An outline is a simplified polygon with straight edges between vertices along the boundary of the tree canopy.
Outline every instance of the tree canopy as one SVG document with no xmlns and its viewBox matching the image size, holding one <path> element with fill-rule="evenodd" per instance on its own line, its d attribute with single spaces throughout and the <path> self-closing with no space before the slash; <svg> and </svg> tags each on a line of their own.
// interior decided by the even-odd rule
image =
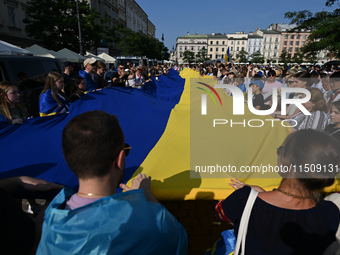
<svg viewBox="0 0 340 255">
<path fill-rule="evenodd" d="M 291 19 L 291 24 L 295 24 L 298 26 L 293 30 L 310 30 L 311 32 L 308 38 L 307 42 L 301 49 L 304 54 L 310 54 L 314 55 L 318 52 L 322 50 L 326 50 L 334 54 L 335 57 L 340 57 L 340 10 L 339 8 L 332 11 L 322 11 L 314 13 L 308 10 L 296 11 L 289 12 L 285 13 L 285 18 Z M 338 0 L 326 0 L 325 6 L 330 7 Z"/>
<path fill-rule="evenodd" d="M 27 11 L 28 17 L 23 20 L 26 25 L 26 31 L 28 35 L 39 41 L 47 48 L 53 50 L 59 50 L 63 48 L 67 48 L 79 53 L 79 37 L 76 3 L 74 0 L 31 0 L 27 2 L 28 6 Z M 151 59 L 165 60 L 169 59 L 168 48 L 164 46 L 164 43 L 149 37 L 141 32 L 134 32 L 130 29 L 126 28 L 121 24 L 108 28 L 104 25 L 107 21 L 107 18 L 101 19 L 100 13 L 91 8 L 86 1 L 79 1 L 79 7 L 82 31 L 82 39 L 86 50 L 90 50 L 103 38 L 108 42 L 115 42 L 118 46 L 118 50 L 124 55 L 145 56 Z"/>
<path fill-rule="evenodd" d="M 168 48 L 164 46 L 164 43 L 153 38 L 151 38 L 141 32 L 134 32 L 130 29 L 123 26 L 123 24 L 119 24 L 109 29 L 108 33 L 110 40 L 114 41 L 114 42 L 118 43 L 118 50 L 120 50 L 122 54 L 126 55 L 145 56 L 151 59 L 165 60 L 169 59 L 170 54 L 168 52 Z"/>
<path fill-rule="evenodd" d="M 196 57 L 196 62 L 200 63 L 204 63 L 205 61 L 210 60 L 210 59 L 207 54 L 207 49 L 204 47 L 202 47 L 197 53 L 195 57 Z"/>
<path fill-rule="evenodd" d="M 67 48 L 74 51 L 79 52 L 78 21 L 77 19 L 76 4 L 75 0 L 31 0 L 27 2 L 28 6 L 26 10 L 28 17 L 23 20 L 26 25 L 26 31 L 28 35 L 40 41 L 44 45 L 50 49 L 55 50 L 59 50 L 66 47 Z M 100 14 L 96 11 L 90 8 L 89 4 L 85 1 L 79 1 L 79 7 L 82 30 L 82 38 L 86 49 L 90 49 L 92 47 L 103 37 L 105 30 L 103 23 L 105 21 L 100 18 Z M 96 24 L 95 20 L 100 20 Z"/>
<path fill-rule="evenodd" d="M 238 59 L 238 62 L 243 63 L 244 63 L 248 62 L 247 53 L 244 49 L 242 49 L 236 54 L 236 58 Z"/>
<path fill-rule="evenodd" d="M 184 62 L 188 62 L 190 64 L 194 62 L 195 62 L 195 53 L 188 50 L 186 50 L 185 52 L 184 50 L 183 56 L 183 60 Z"/>
<path fill-rule="evenodd" d="M 261 64 L 264 63 L 264 59 L 263 55 L 260 50 L 258 50 L 256 51 L 249 56 L 253 63 Z"/>
</svg>

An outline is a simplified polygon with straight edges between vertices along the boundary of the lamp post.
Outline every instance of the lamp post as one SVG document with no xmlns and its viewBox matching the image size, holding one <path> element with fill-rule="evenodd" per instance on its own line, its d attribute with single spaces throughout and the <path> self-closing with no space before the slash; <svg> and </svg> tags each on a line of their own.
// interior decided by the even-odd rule
<svg viewBox="0 0 340 255">
<path fill-rule="evenodd" d="M 162 38 L 161 38 L 163 43 L 162 44 L 162 49 L 161 53 L 162 57 L 162 64 L 164 65 L 163 55 L 164 43 L 164 35 L 162 32 Z"/>
<path fill-rule="evenodd" d="M 81 28 L 80 15 L 79 8 L 79 4 L 78 0 L 75 0 L 76 4 L 77 17 L 78 21 L 79 38 L 80 54 L 84 56 L 85 54 L 83 44 L 82 35 Z"/>
</svg>

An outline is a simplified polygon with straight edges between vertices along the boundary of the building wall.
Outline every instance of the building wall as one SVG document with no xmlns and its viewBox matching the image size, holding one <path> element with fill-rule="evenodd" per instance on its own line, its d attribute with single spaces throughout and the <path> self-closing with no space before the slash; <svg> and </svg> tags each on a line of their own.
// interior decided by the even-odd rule
<svg viewBox="0 0 340 255">
<path fill-rule="evenodd" d="M 25 48 L 33 45 L 36 41 L 28 37 L 25 31 L 25 24 L 23 21 L 27 14 L 26 15 L 27 3 L 26 5 L 27 0 L 0 0 L 0 40 L 2 40 L 20 47 Z"/>
<path fill-rule="evenodd" d="M 210 35 L 208 35 L 208 53 L 207 51 L 208 57 L 212 60 L 222 59 L 224 58 L 227 51 L 228 45 L 228 39 L 227 35 L 223 34 L 225 35 L 219 34 L 220 35 L 212 34 Z"/>
<path fill-rule="evenodd" d="M 245 34 L 242 32 L 238 32 L 234 34 L 228 34 L 228 43 L 230 55 L 230 57 L 236 59 L 236 55 L 243 49 L 243 50 L 247 51 L 248 35 L 249 34 Z"/>
<path fill-rule="evenodd" d="M 154 24 L 149 20 L 148 21 L 148 36 L 154 38 L 155 38 L 155 33 L 156 29 Z"/>
<path fill-rule="evenodd" d="M 127 28 L 128 28 L 135 32 L 141 31 L 143 34 L 147 35 L 148 33 L 148 17 L 147 15 L 139 5 L 133 0 L 125 0 L 127 1 L 126 10 L 126 24 Z"/>
<path fill-rule="evenodd" d="M 119 12 L 118 19 L 119 23 L 125 24 L 123 25 L 126 26 L 126 3 L 125 1 L 127 0 L 116 0 L 118 1 L 117 5 L 118 3 L 118 8 Z"/>
<path fill-rule="evenodd" d="M 207 39 L 208 41 L 207 35 L 186 35 L 188 36 L 179 37 L 177 38 L 176 49 L 176 61 L 180 64 L 184 63 L 183 62 L 183 54 L 185 50 L 189 50 L 193 52 L 196 55 L 198 51 L 204 47 L 207 48 Z M 208 51 L 208 55 L 209 57 L 209 53 Z"/>
<path fill-rule="evenodd" d="M 263 38 L 261 37 L 253 37 L 249 36 L 248 38 L 247 47 L 248 45 L 246 52 L 250 55 L 259 50 L 262 54 L 262 50 Z"/>
<path fill-rule="evenodd" d="M 273 59 L 277 61 L 278 63 L 279 55 L 280 51 L 279 53 L 280 40 L 281 36 L 280 33 L 274 34 L 268 34 L 264 33 L 263 36 L 263 46 L 262 51 L 264 55 L 265 59 Z"/>
<path fill-rule="evenodd" d="M 308 38 L 309 34 L 308 32 L 294 33 L 290 33 L 287 31 L 283 32 L 282 31 L 281 37 L 280 48 L 280 52 L 285 51 L 286 51 L 293 57 L 296 52 L 298 52 L 298 49 L 302 47 L 306 42 Z"/>
</svg>

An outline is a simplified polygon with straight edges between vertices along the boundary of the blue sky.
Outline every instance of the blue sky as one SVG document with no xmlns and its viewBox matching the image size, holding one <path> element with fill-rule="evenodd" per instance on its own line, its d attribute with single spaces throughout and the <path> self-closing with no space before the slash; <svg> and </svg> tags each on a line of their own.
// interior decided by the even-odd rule
<svg viewBox="0 0 340 255">
<path fill-rule="evenodd" d="M 193 34 L 197 32 L 199 34 L 222 33 L 233 33 L 243 31 L 247 33 L 255 31 L 256 27 L 263 29 L 267 28 L 271 23 L 289 23 L 289 20 L 284 18 L 284 13 L 290 11 L 309 10 L 313 12 L 324 11 L 331 11 L 336 8 L 339 8 L 339 3 L 334 4 L 331 8 L 325 6 L 325 0 L 296 0 L 274 1 L 269 0 L 255 1 L 246 0 L 242 1 L 210 0 L 174 0 L 170 1 L 160 0 L 135 0 L 141 6 L 148 16 L 150 21 L 156 26 L 156 38 L 161 39 L 164 32 L 164 44 L 171 50 L 173 45 L 175 47 L 177 37 L 186 35 L 188 33 Z"/>
</svg>

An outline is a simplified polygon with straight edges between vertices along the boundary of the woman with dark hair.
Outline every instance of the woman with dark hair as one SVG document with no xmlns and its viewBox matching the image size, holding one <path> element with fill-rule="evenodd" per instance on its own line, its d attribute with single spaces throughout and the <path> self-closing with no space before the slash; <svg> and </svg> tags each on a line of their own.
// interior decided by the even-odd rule
<svg viewBox="0 0 340 255">
<path fill-rule="evenodd" d="M 69 100 L 71 104 L 83 96 L 85 91 L 86 83 L 85 85 L 85 80 L 83 77 L 79 76 L 74 76 L 72 79 L 71 83 Z"/>
<path fill-rule="evenodd" d="M 264 255 L 269 254 L 283 255 L 290 254 L 303 254 L 316 255 L 323 254 L 327 247 L 335 241 L 340 219 L 340 212 L 336 205 L 329 201 L 324 201 L 320 193 L 321 190 L 333 184 L 335 179 L 336 169 L 340 162 L 340 142 L 326 134 L 312 129 L 296 131 L 288 136 L 282 146 L 278 147 L 278 166 L 284 170 L 286 166 L 287 172 L 278 170 L 282 180 L 278 188 L 267 192 L 257 186 L 248 186 L 236 179 L 232 181 L 231 186 L 237 190 L 224 200 L 220 201 L 216 206 L 216 210 L 221 220 L 233 222 L 236 237 L 240 227 L 240 220 L 252 187 L 259 191 L 251 212 L 248 225 L 247 238 L 245 244 L 245 254 L 249 255 L 256 254 Z"/>
<path fill-rule="evenodd" d="M 311 94 L 311 99 L 307 102 L 302 104 L 312 115 L 306 115 L 301 111 L 300 111 L 290 119 L 286 121 L 291 124 L 293 131 L 310 128 L 322 131 L 324 130 L 327 124 L 328 118 L 327 120 L 327 115 L 325 112 L 327 109 L 326 101 L 322 93 L 319 89 L 315 88 L 307 88 Z M 305 97 L 304 93 L 301 98 Z"/>
<path fill-rule="evenodd" d="M 265 103 L 266 108 L 269 109 L 270 107 L 270 102 L 272 99 L 272 89 L 275 88 L 280 89 L 281 91 L 282 85 L 279 81 L 276 81 L 276 74 L 275 70 L 271 70 L 269 71 L 268 72 L 268 77 L 266 81 L 262 90 L 262 94 L 264 95 Z"/>
</svg>

